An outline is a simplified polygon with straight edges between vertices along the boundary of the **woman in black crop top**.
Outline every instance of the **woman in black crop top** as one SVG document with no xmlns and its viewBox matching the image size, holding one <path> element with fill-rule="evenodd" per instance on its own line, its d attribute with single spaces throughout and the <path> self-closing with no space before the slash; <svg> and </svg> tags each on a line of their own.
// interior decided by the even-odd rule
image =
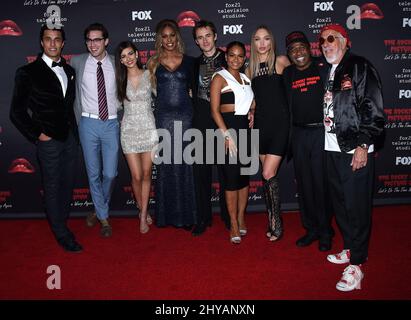
<svg viewBox="0 0 411 320">
<path fill-rule="evenodd" d="M 220 105 L 229 104 L 235 104 L 235 99 L 234 92 L 232 91 L 225 91 L 227 92 L 222 92 L 220 95 Z"/>
<path fill-rule="evenodd" d="M 264 192 L 269 218 L 268 230 L 266 234 L 270 241 L 276 241 L 282 236 L 282 223 L 280 213 L 280 205 L 278 175 L 278 170 L 287 147 L 289 127 L 289 119 L 288 110 L 282 78 L 283 69 L 291 63 L 286 56 L 276 56 L 274 39 L 271 31 L 265 26 L 259 26 L 251 37 L 251 47 L 250 64 L 246 71 L 247 75 L 252 79 L 252 86 L 255 96 L 256 107 L 254 128 L 259 130 L 259 150 L 264 186 Z"/>
<path fill-rule="evenodd" d="M 241 174 L 243 168 L 248 167 L 239 161 L 238 154 L 249 154 L 249 145 L 247 145 L 247 150 L 243 149 L 241 143 L 236 146 L 236 140 L 233 135 L 235 133 L 238 138 L 240 129 L 246 129 L 249 135 L 249 128 L 253 126 L 253 118 L 249 111 L 254 106 L 251 84 L 245 75 L 239 72 L 244 63 L 246 52 L 244 44 L 237 42 L 232 42 L 227 46 L 226 57 L 228 67 L 227 70 L 221 70 L 213 78 L 210 89 L 211 111 L 214 120 L 219 129 L 223 132 L 225 140 L 225 162 L 221 167 L 225 184 L 225 192 L 227 207 L 230 217 L 230 242 L 237 244 L 241 242 L 241 236 L 246 235 L 246 229 L 244 220 L 244 216 L 248 200 L 249 176 Z M 232 159 L 236 161 L 235 164 L 229 163 Z M 248 135 L 247 144 L 251 143 Z M 236 91 L 240 87 L 240 93 Z"/>
</svg>

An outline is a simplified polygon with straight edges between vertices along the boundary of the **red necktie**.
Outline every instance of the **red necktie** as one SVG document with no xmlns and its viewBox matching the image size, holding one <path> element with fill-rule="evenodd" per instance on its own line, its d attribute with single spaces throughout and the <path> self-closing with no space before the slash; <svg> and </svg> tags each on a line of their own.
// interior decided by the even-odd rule
<svg viewBox="0 0 411 320">
<path fill-rule="evenodd" d="M 104 75 L 101 64 L 100 60 L 97 64 L 98 64 L 97 71 L 97 75 L 98 95 L 99 115 L 99 118 L 105 122 L 108 118 L 108 109 L 106 93 L 105 86 Z"/>
</svg>

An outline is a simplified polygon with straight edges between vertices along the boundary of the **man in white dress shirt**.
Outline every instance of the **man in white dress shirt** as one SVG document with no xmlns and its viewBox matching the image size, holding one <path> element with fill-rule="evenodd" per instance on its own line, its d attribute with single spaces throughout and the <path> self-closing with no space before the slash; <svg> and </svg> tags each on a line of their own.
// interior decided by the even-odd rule
<svg viewBox="0 0 411 320">
<path fill-rule="evenodd" d="M 119 103 L 116 97 L 115 71 L 114 58 L 108 55 L 106 48 L 109 42 L 107 29 L 101 23 L 93 23 L 84 30 L 84 37 L 88 52 L 71 58 L 71 64 L 75 70 L 77 75 L 75 108 L 76 118 L 79 128 L 80 140 L 82 147 L 90 188 L 91 195 L 96 212 L 89 213 L 86 220 L 87 226 L 93 227 L 99 219 L 101 225 L 101 236 L 106 237 L 112 236 L 112 229 L 108 220 L 111 195 L 117 173 L 119 145 L 119 123 L 117 119 L 117 114 Z"/>
<path fill-rule="evenodd" d="M 52 231 L 59 245 L 68 252 L 81 252 L 82 248 L 66 224 L 69 216 L 76 165 L 78 145 L 78 133 L 73 108 L 75 89 L 75 73 L 72 67 L 68 66 L 61 54 L 64 45 L 65 34 L 63 29 L 51 29 L 44 25 L 40 31 L 40 43 L 43 51 L 35 61 L 20 68 L 16 71 L 15 84 L 10 112 L 10 118 L 18 130 L 30 141 L 36 145 L 38 158 L 41 170 L 45 204 L 47 217 Z"/>
</svg>

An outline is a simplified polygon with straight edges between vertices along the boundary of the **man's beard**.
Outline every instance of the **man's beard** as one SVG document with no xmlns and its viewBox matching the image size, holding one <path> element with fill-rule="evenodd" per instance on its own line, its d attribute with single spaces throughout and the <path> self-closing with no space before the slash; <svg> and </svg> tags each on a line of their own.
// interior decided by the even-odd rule
<svg viewBox="0 0 411 320">
<path fill-rule="evenodd" d="M 326 61 L 330 64 L 334 64 L 338 59 L 338 53 L 333 54 L 331 57 L 329 57 L 325 56 Z"/>
<path fill-rule="evenodd" d="M 336 64 L 338 60 L 342 59 L 342 55 L 343 56 L 345 51 L 338 48 L 335 52 L 335 53 L 330 56 L 326 57 L 328 56 L 324 54 L 324 56 L 326 60 L 329 64 Z"/>
</svg>

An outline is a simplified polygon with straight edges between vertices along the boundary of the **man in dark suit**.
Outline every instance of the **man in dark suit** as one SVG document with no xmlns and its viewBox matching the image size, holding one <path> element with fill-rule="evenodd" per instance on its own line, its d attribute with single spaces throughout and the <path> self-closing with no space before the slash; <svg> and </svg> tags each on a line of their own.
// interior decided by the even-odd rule
<svg viewBox="0 0 411 320">
<path fill-rule="evenodd" d="M 78 133 L 73 108 L 75 93 L 75 73 L 73 68 L 69 66 L 61 56 L 61 51 L 64 46 L 65 34 L 63 29 L 49 29 L 45 24 L 40 30 L 40 43 L 43 51 L 34 62 L 19 68 L 16 72 L 15 83 L 10 113 L 10 119 L 21 133 L 30 141 L 36 145 L 42 176 L 47 217 L 51 228 L 59 244 L 68 252 L 78 252 L 82 251 L 81 245 L 77 243 L 73 234 L 67 227 L 67 220 L 69 216 L 78 144 Z"/>
</svg>

